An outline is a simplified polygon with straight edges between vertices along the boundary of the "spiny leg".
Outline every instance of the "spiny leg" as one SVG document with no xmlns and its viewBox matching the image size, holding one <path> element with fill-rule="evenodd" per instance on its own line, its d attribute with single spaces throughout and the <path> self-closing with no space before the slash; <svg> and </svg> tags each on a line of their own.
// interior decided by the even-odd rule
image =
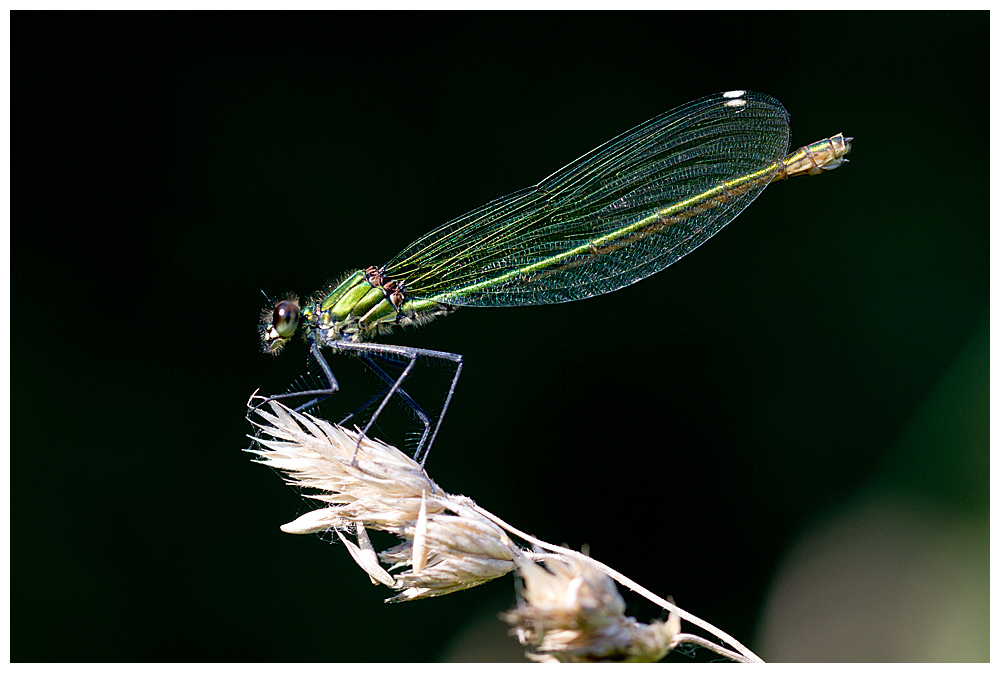
<svg viewBox="0 0 1000 673">
<path fill-rule="evenodd" d="M 445 414 L 452 398 L 463 364 L 462 355 L 447 352 L 379 344 L 341 341 L 326 344 L 333 350 L 352 351 L 389 386 L 350 415 L 345 420 L 372 404 L 384 392 L 385 397 L 362 431 L 358 441 L 358 447 L 392 396 L 396 393 L 410 407 L 425 427 L 413 458 L 424 465 L 441 426 Z M 430 418 L 401 386 L 403 382 L 412 371 L 419 357 L 429 357 L 454 363 L 456 367 L 443 405 L 429 440 Z M 289 392 L 268 397 L 262 403 L 273 400 L 307 396 L 313 396 L 311 400 L 295 408 L 295 411 L 302 411 L 314 406 L 339 390 L 339 385 L 317 342 L 310 338 L 310 351 L 327 382 L 327 388 Z M 366 353 L 401 357 L 410 360 L 402 372 L 395 380 L 373 361 Z"/>
<path fill-rule="evenodd" d="M 451 400 L 463 365 L 462 355 L 440 351 L 371 343 L 344 342 L 329 344 L 335 350 L 354 351 L 377 374 L 385 381 L 391 384 L 382 402 L 362 431 L 361 437 L 367 436 L 367 432 L 372 426 L 392 395 L 398 393 L 405 403 L 412 408 L 425 425 L 424 432 L 413 456 L 421 465 L 425 463 Z M 454 363 L 456 367 L 445 401 L 429 439 L 429 419 L 423 411 L 400 386 L 412 371 L 419 357 L 429 357 Z M 391 355 L 410 360 L 398 377 L 394 380 L 368 357 L 367 352 L 382 355 Z"/>
<path fill-rule="evenodd" d="M 368 422 L 362 430 L 358 440 L 355 455 L 355 460 L 362 439 L 368 435 L 368 432 L 379 416 L 394 393 L 401 390 L 400 386 L 412 371 L 416 363 L 416 356 L 413 356 L 398 377 L 389 388 L 385 396 L 378 407 L 372 415 Z M 425 425 L 424 436 L 428 429 Z"/>
<path fill-rule="evenodd" d="M 298 391 L 290 392 L 263 398 L 260 403 L 253 406 L 250 411 L 255 411 L 272 400 L 285 399 L 310 395 L 314 398 L 295 408 L 294 411 L 299 412 L 309 409 L 339 390 L 339 385 L 329 365 L 322 356 L 318 345 L 310 338 L 310 351 L 321 369 L 327 384 L 327 388 Z M 260 432 L 259 428 L 255 431 L 255 436 L 259 436 Z M 253 450 L 252 442 L 248 450 Z"/>
<path fill-rule="evenodd" d="M 322 371 L 322 375 L 326 380 L 327 388 L 323 388 L 289 392 L 268 397 L 264 399 L 258 407 L 267 402 L 274 400 L 286 399 L 295 397 L 314 396 L 311 400 L 295 408 L 294 411 L 300 412 L 314 406 L 339 390 L 339 385 L 333 373 L 331 368 L 322 355 L 319 345 L 310 338 L 309 346 L 311 354 Z"/>
<path fill-rule="evenodd" d="M 386 388 L 378 392 L 364 404 L 339 422 L 341 426 L 361 411 L 367 408 L 377 400 L 388 395 L 395 380 L 371 358 L 366 354 L 361 353 L 356 356 L 363 363 L 381 379 L 388 384 Z M 412 410 L 425 427 L 423 438 L 425 439 L 427 434 L 430 430 L 430 417 L 413 399 L 403 388 L 399 387 L 396 392 L 400 397 Z"/>
<path fill-rule="evenodd" d="M 382 389 L 374 395 L 366 402 L 357 408 L 338 422 L 338 425 L 344 426 L 347 423 L 361 412 L 369 407 L 385 395 L 388 389 L 388 387 Z"/>
<path fill-rule="evenodd" d="M 421 454 L 421 448 L 423 445 L 423 438 L 418 446 L 414 459 L 418 461 L 422 466 L 425 464 L 427 457 L 439 430 L 444 416 L 450 403 L 452 397 L 463 366 L 463 361 L 461 356 L 456 354 L 448 354 L 455 356 L 456 369 L 453 377 L 444 403 L 436 425 L 429 441 Z"/>
</svg>

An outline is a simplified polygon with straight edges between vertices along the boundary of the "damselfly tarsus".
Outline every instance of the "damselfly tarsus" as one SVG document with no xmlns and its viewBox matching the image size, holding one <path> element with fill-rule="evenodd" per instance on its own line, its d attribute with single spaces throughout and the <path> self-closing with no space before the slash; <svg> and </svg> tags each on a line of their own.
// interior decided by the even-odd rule
<svg viewBox="0 0 1000 673">
<path fill-rule="evenodd" d="M 573 301 L 611 292 L 636 282 L 676 262 L 733 220 L 769 183 L 802 174 L 818 174 L 841 166 L 853 140 L 839 134 L 788 153 L 789 115 L 778 101 L 768 95 L 746 91 L 729 91 L 700 99 L 665 113 L 605 143 L 533 186 L 499 199 L 447 223 L 416 240 L 386 264 L 355 271 L 303 304 L 286 297 L 263 311 L 260 330 L 265 352 L 277 353 L 300 326 L 327 386 L 290 392 L 270 398 L 313 396 L 303 408 L 338 390 L 337 380 L 320 349 L 354 353 L 387 384 L 379 405 L 362 431 L 366 434 L 392 396 L 398 394 L 414 411 L 425 427 L 414 456 L 425 461 L 461 374 L 462 356 L 452 353 L 372 343 L 370 339 L 397 326 L 420 325 L 459 307 L 505 307 Z M 455 370 L 441 411 L 435 423 L 401 387 L 421 356 L 452 362 Z M 390 376 L 373 360 L 373 356 L 395 358 L 406 363 L 399 376 Z"/>
</svg>

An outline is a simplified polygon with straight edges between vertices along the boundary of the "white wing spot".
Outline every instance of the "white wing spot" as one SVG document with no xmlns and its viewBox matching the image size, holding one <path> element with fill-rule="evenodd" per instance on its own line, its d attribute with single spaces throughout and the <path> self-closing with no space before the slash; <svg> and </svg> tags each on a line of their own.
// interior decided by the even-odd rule
<svg viewBox="0 0 1000 673">
<path fill-rule="evenodd" d="M 742 99 L 735 99 L 731 100 L 725 101 L 724 105 L 728 107 L 742 107 L 746 105 L 746 100 Z"/>
<path fill-rule="evenodd" d="M 743 96 L 747 92 L 744 90 L 735 90 L 731 91 L 728 91 L 722 94 L 724 98 L 738 98 Z"/>
</svg>

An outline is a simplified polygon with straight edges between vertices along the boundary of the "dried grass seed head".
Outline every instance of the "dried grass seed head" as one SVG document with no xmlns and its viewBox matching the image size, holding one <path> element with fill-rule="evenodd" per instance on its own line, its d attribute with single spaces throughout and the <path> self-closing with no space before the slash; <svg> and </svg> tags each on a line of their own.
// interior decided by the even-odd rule
<svg viewBox="0 0 1000 673">
<path fill-rule="evenodd" d="M 576 559 L 546 555 L 543 566 L 524 557 L 517 559 L 518 571 L 523 581 L 518 608 L 504 614 L 503 618 L 514 627 L 512 631 L 530 649 L 529 658 L 540 661 L 577 662 L 604 661 L 658 661 L 671 650 L 680 631 L 680 619 L 673 614 L 666 622 L 641 623 L 624 615 L 625 603 L 610 577 L 594 567 Z"/>
<path fill-rule="evenodd" d="M 407 566 L 411 569 L 392 576 L 392 586 L 400 592 L 390 600 L 407 600 L 437 596 L 475 586 L 510 572 L 520 552 L 501 528 L 478 512 L 469 498 L 450 495 L 434 483 L 418 463 L 398 449 L 310 415 L 298 413 L 275 401 L 269 403 L 270 409 L 252 408 L 258 418 L 250 420 L 260 431 L 252 438 L 260 448 L 251 450 L 261 463 L 281 471 L 289 484 L 311 491 L 307 496 L 329 506 L 306 513 L 281 528 L 286 532 L 303 534 L 334 530 L 346 541 L 343 533 L 356 532 L 360 544 L 348 546 L 352 556 L 374 581 L 386 583 L 386 573 L 373 559 L 373 551 L 363 529 L 384 530 L 401 538 L 403 543 L 378 555 L 395 568 Z"/>
</svg>

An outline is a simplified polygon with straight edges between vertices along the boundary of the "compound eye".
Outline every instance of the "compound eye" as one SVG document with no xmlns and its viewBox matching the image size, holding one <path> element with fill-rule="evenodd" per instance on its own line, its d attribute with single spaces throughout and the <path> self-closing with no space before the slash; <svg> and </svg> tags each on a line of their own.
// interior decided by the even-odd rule
<svg viewBox="0 0 1000 673">
<path fill-rule="evenodd" d="M 286 300 L 278 303 L 275 307 L 272 316 L 272 325 L 274 329 L 281 337 L 286 338 L 291 337 L 294 333 L 297 327 L 299 320 L 299 306 L 294 302 Z"/>
</svg>

